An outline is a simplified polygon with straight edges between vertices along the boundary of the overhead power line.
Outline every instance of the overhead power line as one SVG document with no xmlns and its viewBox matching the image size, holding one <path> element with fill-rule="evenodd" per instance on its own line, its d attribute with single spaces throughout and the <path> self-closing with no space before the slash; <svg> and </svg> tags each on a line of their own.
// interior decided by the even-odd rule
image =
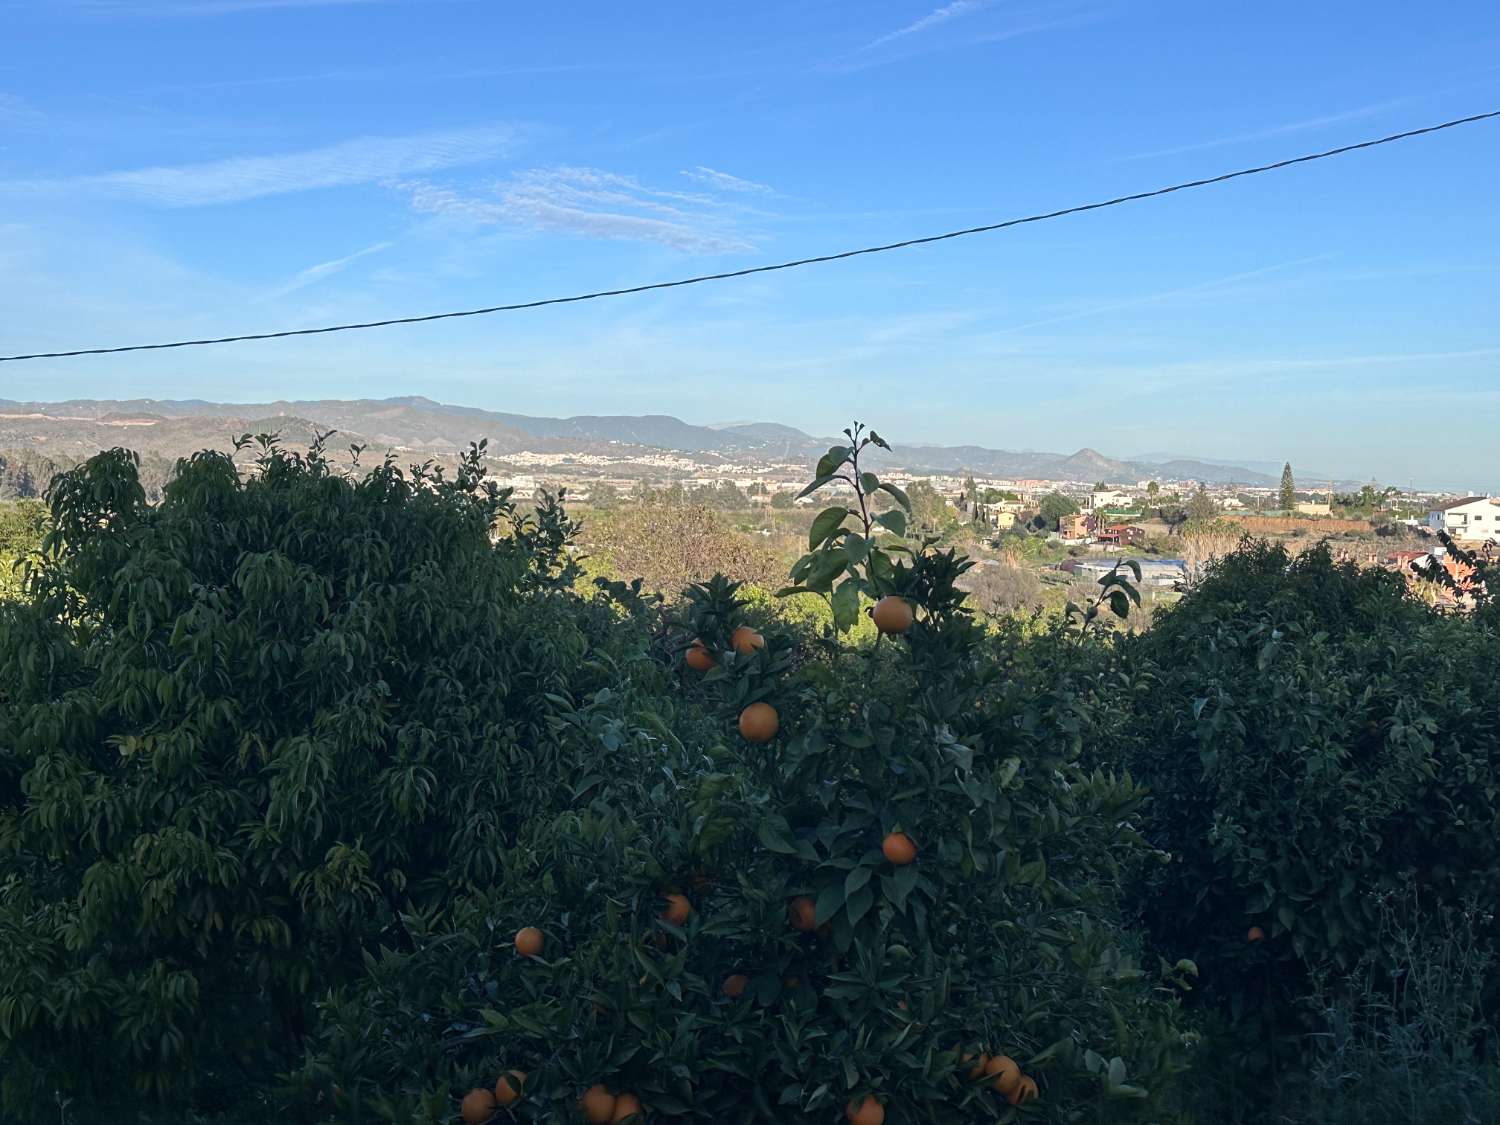
<svg viewBox="0 0 1500 1125">
<path fill-rule="evenodd" d="M 0 362 L 11 362 L 180 348 L 315 335 L 478 316 L 622 296 L 767 273 L 924 245 L 1121 205 L 1273 171 L 1493 119 L 1500 118 L 1500 109 L 1266 164 L 1104 200 L 953 231 L 835 253 L 662 282 L 472 309 L 317 327 L 148 344 L 86 348 L 49 352 L 0 356 Z"/>
</svg>

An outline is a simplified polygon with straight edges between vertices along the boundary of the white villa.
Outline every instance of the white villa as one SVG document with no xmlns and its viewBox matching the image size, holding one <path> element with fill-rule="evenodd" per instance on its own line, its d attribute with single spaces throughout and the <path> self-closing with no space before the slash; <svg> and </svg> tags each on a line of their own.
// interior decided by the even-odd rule
<svg viewBox="0 0 1500 1125">
<path fill-rule="evenodd" d="M 1482 541 L 1490 539 L 1500 541 L 1500 498 L 1472 496 L 1439 503 L 1430 510 L 1427 519 L 1427 526 L 1434 531 L 1446 531 L 1453 539 Z"/>
</svg>

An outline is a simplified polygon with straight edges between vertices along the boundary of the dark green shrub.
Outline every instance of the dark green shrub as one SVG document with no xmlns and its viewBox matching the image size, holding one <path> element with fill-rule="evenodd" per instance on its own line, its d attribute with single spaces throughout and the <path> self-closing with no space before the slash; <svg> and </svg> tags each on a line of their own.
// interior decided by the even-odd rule
<svg viewBox="0 0 1500 1125">
<path fill-rule="evenodd" d="M 56 530 L 32 605 L 0 607 L 0 1063 L 7 1105 L 34 1108 L 59 1091 L 86 1104 L 137 1094 L 172 1100 L 263 1084 L 300 1059 L 315 996 L 363 973 L 365 952 L 411 946 L 406 919 L 444 915 L 464 895 L 492 885 L 526 802 L 554 803 L 577 779 L 560 766 L 554 722 L 568 696 L 620 678 L 594 651 L 586 620 L 571 600 L 542 590 L 532 520 L 492 547 L 490 528 L 510 514 L 505 496 L 479 480 L 477 453 L 453 480 L 383 465 L 357 482 L 330 472 L 319 451 L 304 459 L 269 448 L 248 479 L 222 454 L 204 454 L 182 464 L 160 507 L 146 507 L 131 455 L 115 451 L 61 476 L 50 497 Z"/>
<path fill-rule="evenodd" d="M 1246 1045 L 1264 1066 L 1276 1052 L 1296 1049 L 1283 1039 L 1311 1026 L 1292 1018 L 1315 973 L 1326 980 L 1364 966 L 1396 976 L 1400 958 L 1381 941 L 1380 906 L 1406 885 L 1420 888 L 1414 903 L 1428 911 L 1500 895 L 1500 810 L 1496 778 L 1500 763 L 1500 689 L 1495 678 L 1500 652 L 1495 632 L 1474 619 L 1436 613 L 1406 596 L 1400 576 L 1335 563 L 1325 547 L 1292 558 L 1280 547 L 1251 543 L 1217 563 L 1203 583 L 1122 650 L 1136 675 L 1123 739 L 1130 768 L 1152 791 L 1146 833 L 1173 861 L 1153 869 L 1140 898 L 1157 949 L 1195 958 L 1203 970 L 1202 989 L 1238 1022 L 1261 1013 Z M 1491 919 L 1474 936 L 1492 954 L 1500 935 Z M 1265 931 L 1265 942 L 1246 941 L 1252 925 Z"/>
</svg>

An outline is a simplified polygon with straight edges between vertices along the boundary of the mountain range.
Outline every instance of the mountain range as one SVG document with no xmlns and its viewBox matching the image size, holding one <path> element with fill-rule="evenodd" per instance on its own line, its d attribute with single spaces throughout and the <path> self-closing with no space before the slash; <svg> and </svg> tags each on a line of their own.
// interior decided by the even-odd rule
<svg viewBox="0 0 1500 1125">
<path fill-rule="evenodd" d="M 673 451 L 708 462 L 752 457 L 768 461 L 809 461 L 837 441 L 775 422 L 737 422 L 711 426 L 691 424 L 669 415 L 536 417 L 440 403 L 420 396 L 379 399 L 282 401 L 232 404 L 195 400 L 72 400 L 60 402 L 28 402 L 0 399 L 0 448 L 35 448 L 78 456 L 120 445 L 173 458 L 207 447 L 224 448 L 234 435 L 276 431 L 288 444 L 305 445 L 316 431 L 337 430 L 340 444 L 360 443 L 375 451 L 451 454 L 482 438 L 488 440 L 488 453 L 500 459 L 523 451 L 609 454 L 627 461 L 632 455 Z M 1134 482 L 1146 478 L 1265 485 L 1276 483 L 1276 476 L 1248 466 L 1188 458 L 1114 458 L 1085 447 L 1070 454 L 997 449 L 978 445 L 902 445 L 872 457 L 872 464 L 920 473 L 972 472 L 986 476 L 1082 481 Z"/>
</svg>

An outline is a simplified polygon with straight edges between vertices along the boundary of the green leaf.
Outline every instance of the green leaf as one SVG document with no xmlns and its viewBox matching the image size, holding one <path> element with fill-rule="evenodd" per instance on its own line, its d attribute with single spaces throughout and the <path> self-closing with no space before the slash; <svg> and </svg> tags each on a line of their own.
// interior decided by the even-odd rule
<svg viewBox="0 0 1500 1125">
<path fill-rule="evenodd" d="M 873 473 L 867 472 L 863 472 L 860 476 L 860 482 L 862 491 L 867 494 L 871 494 L 879 490 L 880 486 L 879 478 Z"/>
<path fill-rule="evenodd" d="M 916 884 L 918 873 L 915 864 L 898 868 L 894 875 L 882 878 L 887 897 L 900 909 L 904 908 L 906 901 Z"/>
<path fill-rule="evenodd" d="M 889 451 L 891 447 L 887 443 L 882 437 L 872 430 L 869 433 L 869 441 L 881 448 L 885 449 Z"/>
<path fill-rule="evenodd" d="M 820 459 L 815 471 L 815 477 L 832 477 L 852 452 L 849 447 L 836 445 L 829 448 L 828 452 Z"/>
<path fill-rule="evenodd" d="M 906 513 L 899 509 L 893 509 L 886 512 L 880 513 L 873 517 L 873 522 L 887 529 L 897 536 L 904 537 L 907 531 L 907 520 Z"/>
<path fill-rule="evenodd" d="M 824 510 L 814 519 L 809 532 L 809 550 L 815 550 L 835 533 L 849 514 L 850 510 L 842 506 L 833 506 Z"/>
<path fill-rule="evenodd" d="M 1110 1060 L 1108 1065 L 1107 1080 L 1110 1087 L 1116 1087 L 1124 1083 L 1127 1075 L 1125 1063 L 1121 1057 L 1116 1056 Z"/>
<path fill-rule="evenodd" d="M 825 887 L 819 894 L 816 901 L 816 924 L 820 925 L 829 920 L 844 905 L 845 895 L 842 883 L 835 882 Z"/>
<path fill-rule="evenodd" d="M 844 580 L 835 591 L 831 599 L 835 628 L 839 633 L 853 628 L 858 623 L 859 609 L 859 585 L 857 580 L 851 577 Z"/>
<path fill-rule="evenodd" d="M 832 590 L 834 580 L 846 571 L 848 564 L 847 556 L 841 551 L 826 551 L 818 554 L 804 584 L 809 588 L 817 592 L 826 594 Z"/>
<path fill-rule="evenodd" d="M 872 549 L 868 561 L 868 574 L 873 585 L 878 589 L 884 587 L 893 580 L 895 573 L 894 565 L 884 550 Z"/>
<path fill-rule="evenodd" d="M 901 488 L 889 483 L 880 483 L 879 489 L 886 492 L 894 498 L 904 511 L 910 514 L 911 510 L 911 503 L 908 496 Z"/>
<path fill-rule="evenodd" d="M 782 854 L 796 854 L 796 848 L 789 823 L 784 817 L 772 814 L 761 821 L 756 829 L 760 843 L 770 851 Z"/>
<path fill-rule="evenodd" d="M 870 880 L 872 873 L 872 868 L 861 866 L 850 871 L 845 881 L 845 894 L 850 895 L 866 886 Z"/>
<path fill-rule="evenodd" d="M 814 480 L 798 493 L 797 500 L 809 495 L 830 482 L 833 478 L 833 474 L 818 474 Z"/>
<path fill-rule="evenodd" d="M 848 557 L 851 565 L 856 566 L 864 561 L 869 552 L 870 542 L 862 536 L 850 531 L 846 536 L 843 545 L 843 550 Z"/>
<path fill-rule="evenodd" d="M 856 925 L 866 915 L 873 904 L 874 900 L 873 892 L 867 885 L 847 896 L 846 911 L 850 925 Z"/>
</svg>

